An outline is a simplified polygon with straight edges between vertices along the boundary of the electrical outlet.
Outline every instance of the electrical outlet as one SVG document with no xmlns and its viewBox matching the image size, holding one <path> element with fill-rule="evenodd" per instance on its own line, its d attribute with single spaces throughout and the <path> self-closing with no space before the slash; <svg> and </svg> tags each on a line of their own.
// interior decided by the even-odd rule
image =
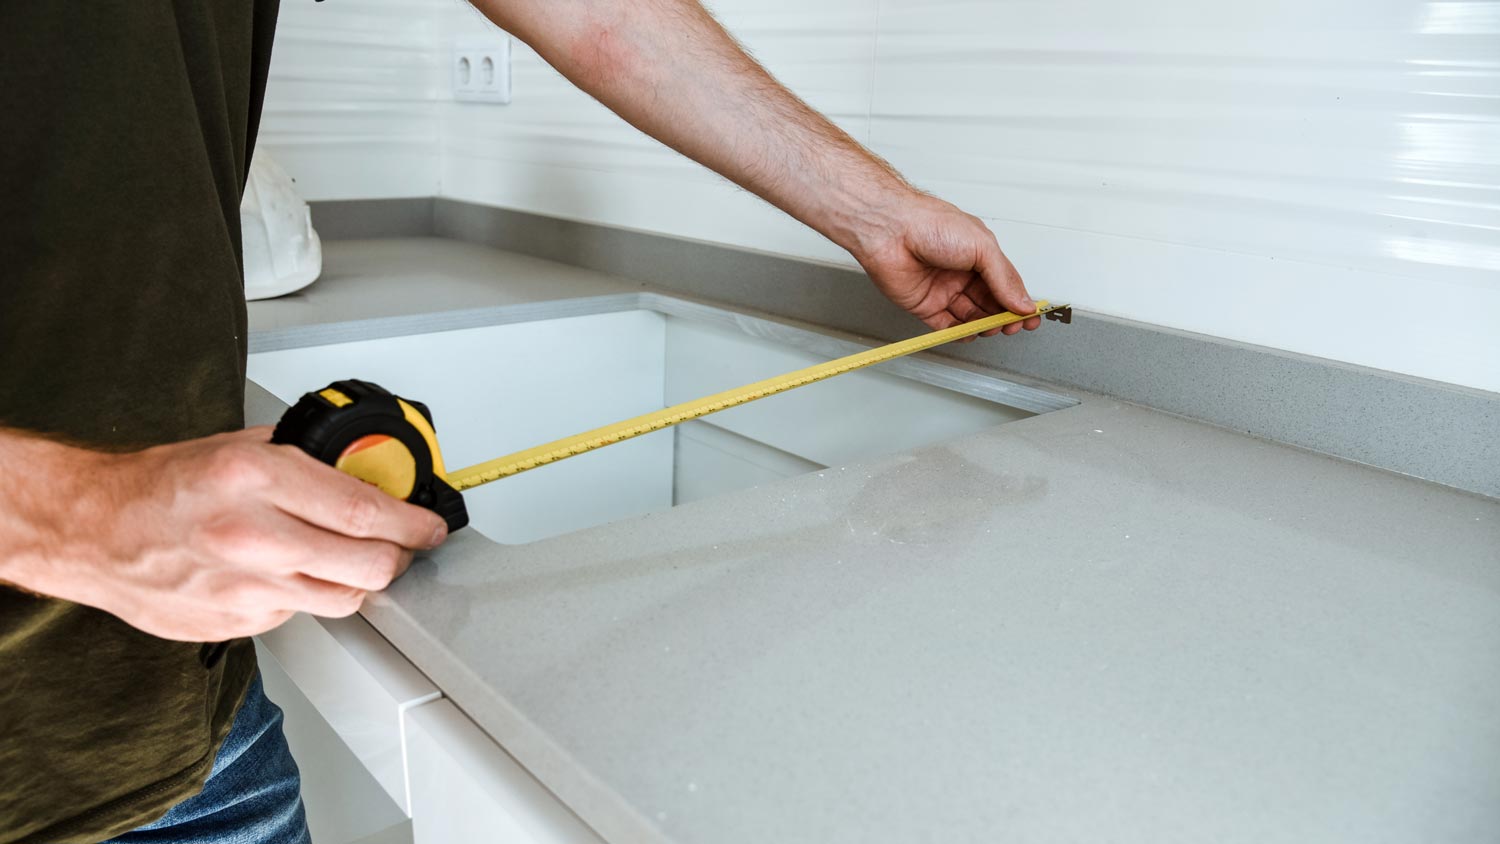
<svg viewBox="0 0 1500 844">
<path fill-rule="evenodd" d="M 455 100 L 503 104 L 511 102 L 510 53 L 510 40 L 508 36 L 456 39 L 451 53 L 452 65 L 452 87 Z"/>
</svg>

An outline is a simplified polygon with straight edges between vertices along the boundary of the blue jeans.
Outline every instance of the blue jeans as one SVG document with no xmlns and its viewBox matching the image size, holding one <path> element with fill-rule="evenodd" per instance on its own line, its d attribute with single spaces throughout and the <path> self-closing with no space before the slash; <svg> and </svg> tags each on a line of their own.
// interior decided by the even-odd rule
<svg viewBox="0 0 1500 844">
<path fill-rule="evenodd" d="M 311 844 L 300 793 L 300 776 L 282 731 L 282 711 L 266 697 L 258 674 L 249 688 L 202 791 L 174 806 L 161 818 L 105 843 L 111 844 Z"/>
</svg>

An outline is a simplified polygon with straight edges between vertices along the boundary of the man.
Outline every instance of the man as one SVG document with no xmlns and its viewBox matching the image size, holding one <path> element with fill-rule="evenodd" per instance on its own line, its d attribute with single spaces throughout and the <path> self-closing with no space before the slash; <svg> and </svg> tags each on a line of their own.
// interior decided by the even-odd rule
<svg viewBox="0 0 1500 844">
<path fill-rule="evenodd" d="M 257 126 L 276 15 L 276 0 L 102 0 L 88 4 L 8 3 L 0 7 L 0 101 L 7 127 L 0 139 L 0 472 L 0 605 L 0 842 L 307 841 L 296 774 L 280 730 L 279 711 L 262 695 L 248 638 L 297 613 L 344 616 L 403 571 L 413 553 L 444 541 L 443 522 L 290 449 L 269 444 L 267 429 L 240 430 L 246 342 L 237 209 Z M 921 192 L 770 78 L 694 0 L 476 0 L 483 12 L 632 124 L 757 194 L 849 250 L 884 294 L 935 329 L 995 312 L 1035 310 L 1018 276 L 982 222 Z"/>
</svg>

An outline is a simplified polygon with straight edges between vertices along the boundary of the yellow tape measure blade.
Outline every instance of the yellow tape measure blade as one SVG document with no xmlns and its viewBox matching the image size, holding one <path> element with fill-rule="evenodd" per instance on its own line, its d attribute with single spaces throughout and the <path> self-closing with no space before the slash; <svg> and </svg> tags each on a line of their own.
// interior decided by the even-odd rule
<svg viewBox="0 0 1500 844">
<path fill-rule="evenodd" d="M 1071 315 L 1070 306 L 1040 301 L 1036 313 L 1020 315 L 1006 312 L 857 353 L 679 404 L 447 473 L 446 479 L 453 488 L 461 491 L 618 442 L 846 373 L 1042 315 L 1068 321 Z"/>
</svg>

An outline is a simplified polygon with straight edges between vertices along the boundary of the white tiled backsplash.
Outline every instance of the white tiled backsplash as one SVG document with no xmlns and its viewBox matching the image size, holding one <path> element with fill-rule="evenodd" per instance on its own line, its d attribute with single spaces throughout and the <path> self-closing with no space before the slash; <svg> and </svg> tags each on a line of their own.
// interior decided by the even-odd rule
<svg viewBox="0 0 1500 844">
<path fill-rule="evenodd" d="M 1492 390 L 1500 386 L 1500 1 L 1341 0 L 1228 4 L 1176 0 L 722 0 L 711 5 L 723 21 L 782 80 L 924 187 L 953 200 L 988 220 L 1036 293 L 1101 312 Z M 541 213 L 847 263 L 848 256 L 753 198 L 643 136 L 569 85 L 523 45 L 516 49 L 511 106 L 453 104 L 446 91 L 447 45 L 454 34 L 489 26 L 459 0 L 366 0 L 359 4 L 285 4 L 263 137 L 312 198 L 438 195 Z"/>
</svg>

